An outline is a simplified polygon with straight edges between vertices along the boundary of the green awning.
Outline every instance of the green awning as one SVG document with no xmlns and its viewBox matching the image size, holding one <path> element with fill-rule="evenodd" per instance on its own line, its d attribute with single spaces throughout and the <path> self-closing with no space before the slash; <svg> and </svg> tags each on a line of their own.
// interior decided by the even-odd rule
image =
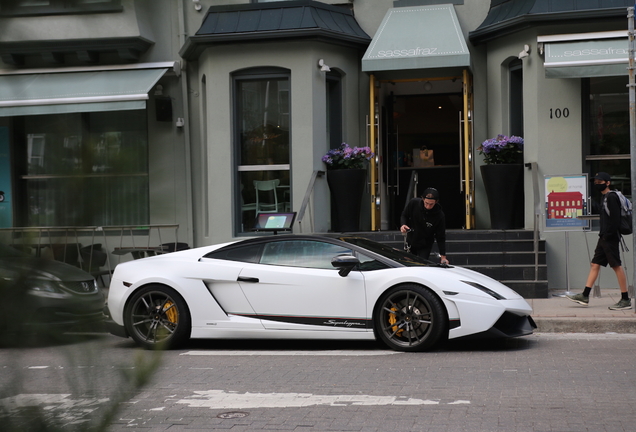
<svg viewBox="0 0 636 432">
<path fill-rule="evenodd" d="M 470 56 L 467 45 L 454 8 L 450 3 L 441 5 L 392 8 L 386 14 L 372 41 L 362 59 L 362 71 L 369 72 L 410 70 L 419 69 L 439 69 L 456 68 L 463 69 L 470 66 Z"/>
<path fill-rule="evenodd" d="M 618 31 L 616 32 L 607 32 L 566 35 L 538 36 L 538 43 L 543 45 L 545 74 L 546 78 L 571 78 L 594 77 L 628 75 L 628 40 L 626 31 Z"/>
<path fill-rule="evenodd" d="M 166 72 L 167 68 L 135 69 L 80 72 L 0 75 L 0 117 L 12 116 L 105 111 L 145 109 L 148 92 Z"/>
</svg>

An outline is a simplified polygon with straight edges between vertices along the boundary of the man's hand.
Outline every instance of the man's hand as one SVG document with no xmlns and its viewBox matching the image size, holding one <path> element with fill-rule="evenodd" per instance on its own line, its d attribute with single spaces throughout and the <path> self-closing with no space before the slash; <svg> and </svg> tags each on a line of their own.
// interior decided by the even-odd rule
<svg viewBox="0 0 636 432">
<path fill-rule="evenodd" d="M 447 256 L 440 256 L 440 263 L 443 264 L 449 264 L 449 262 L 447 258 L 445 257 Z"/>
<path fill-rule="evenodd" d="M 400 231 L 403 233 L 406 233 L 411 230 L 410 229 L 407 225 L 403 225 L 400 227 Z"/>
</svg>

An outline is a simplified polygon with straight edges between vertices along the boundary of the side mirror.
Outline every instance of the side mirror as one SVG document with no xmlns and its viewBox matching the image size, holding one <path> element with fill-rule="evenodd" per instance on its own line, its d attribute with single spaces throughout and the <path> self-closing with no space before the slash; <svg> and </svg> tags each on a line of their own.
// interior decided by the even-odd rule
<svg viewBox="0 0 636 432">
<path fill-rule="evenodd" d="M 360 264 L 359 259 L 352 255 L 338 255 L 331 260 L 332 266 L 339 269 L 339 276 L 346 277 L 350 273 L 353 268 Z"/>
</svg>

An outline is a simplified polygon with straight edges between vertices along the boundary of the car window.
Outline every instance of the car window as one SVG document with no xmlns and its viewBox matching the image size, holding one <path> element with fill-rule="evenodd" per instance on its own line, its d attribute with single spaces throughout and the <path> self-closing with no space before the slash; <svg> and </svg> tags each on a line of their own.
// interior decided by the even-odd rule
<svg viewBox="0 0 636 432">
<path fill-rule="evenodd" d="M 291 240 L 267 243 L 264 248 L 260 263 L 262 264 L 322 269 L 331 269 L 335 270 L 331 263 L 332 258 L 337 255 L 346 254 L 352 254 L 351 250 L 330 243 L 315 241 L 301 240 L 303 241 Z"/>
<path fill-rule="evenodd" d="M 238 247 L 223 248 L 219 250 L 211 252 L 205 255 L 204 258 L 218 259 L 250 263 L 258 263 L 263 245 L 256 244 L 258 245 L 249 245 Z"/>
<path fill-rule="evenodd" d="M 365 255 L 358 252 L 357 254 L 356 254 L 361 264 L 358 266 L 358 270 L 363 271 L 368 271 L 384 269 L 389 268 L 389 266 L 375 259 Z"/>
<path fill-rule="evenodd" d="M 362 238 L 352 237 L 342 237 L 341 240 L 361 247 L 405 266 L 435 266 L 436 264 L 430 261 L 402 250 L 397 249 L 390 246 Z"/>
</svg>

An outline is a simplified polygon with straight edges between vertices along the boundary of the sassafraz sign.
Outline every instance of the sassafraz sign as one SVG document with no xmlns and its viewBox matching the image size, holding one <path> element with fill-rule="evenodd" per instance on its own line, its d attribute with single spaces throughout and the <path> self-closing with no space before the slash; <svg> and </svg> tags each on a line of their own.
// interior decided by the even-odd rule
<svg viewBox="0 0 636 432">
<path fill-rule="evenodd" d="M 587 174 L 582 174 L 578 175 L 545 176 L 545 214 L 546 228 L 551 229 L 580 229 L 589 227 L 589 220 L 580 217 L 588 215 L 587 196 Z"/>
<path fill-rule="evenodd" d="M 407 57 L 422 56 L 433 55 L 437 54 L 438 48 L 422 48 L 418 47 L 413 49 L 407 49 L 385 50 L 381 50 L 377 52 L 377 56 L 382 58 L 387 57 Z"/>
</svg>

